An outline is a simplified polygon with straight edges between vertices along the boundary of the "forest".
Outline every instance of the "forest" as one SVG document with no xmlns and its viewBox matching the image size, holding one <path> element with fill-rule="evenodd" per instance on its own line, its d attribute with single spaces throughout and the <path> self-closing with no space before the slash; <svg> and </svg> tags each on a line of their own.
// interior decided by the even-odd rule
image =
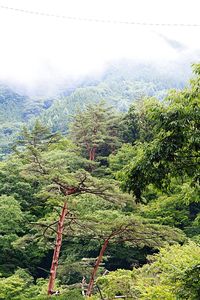
<svg viewBox="0 0 200 300">
<path fill-rule="evenodd" d="M 128 109 L 116 109 L 113 101 L 105 101 L 103 92 L 98 93 L 96 101 L 88 101 L 82 106 L 74 107 L 69 118 L 64 119 L 66 112 L 63 107 L 62 127 L 57 126 L 58 120 L 47 119 L 47 114 L 55 114 L 55 104 L 46 112 L 23 126 L 19 131 L 16 139 L 9 143 L 10 150 L 5 153 L 0 163 L 0 300 L 43 300 L 53 298 L 71 300 L 91 299 L 92 300 L 134 299 L 157 300 L 200 299 L 200 109 L 200 64 L 194 64 L 193 69 L 193 76 L 187 86 L 181 89 L 172 89 L 163 97 L 143 93 L 137 94 L 137 100 L 127 104 Z M 97 96 L 89 88 L 87 98 Z M 67 99 L 73 101 L 73 96 L 80 97 L 80 90 Z M 128 94 L 122 83 L 118 88 Z M 128 97 L 134 98 L 135 86 Z M 66 100 L 61 106 L 67 105 Z"/>
<path fill-rule="evenodd" d="M 184 61 L 176 67 L 176 71 L 174 71 L 175 66 L 170 64 L 165 68 L 160 68 L 152 64 L 143 64 L 130 61 L 132 60 L 123 61 L 110 64 L 101 75 L 94 74 L 87 77 L 84 76 L 73 82 L 65 82 L 53 92 L 40 92 L 28 94 L 21 88 L 0 82 L 0 161 L 12 149 L 13 141 L 23 125 L 30 126 L 34 124 L 38 117 L 41 122 L 46 124 L 49 129 L 54 132 L 59 131 L 64 135 L 67 131 L 71 115 L 75 114 L 78 107 L 82 107 L 89 103 L 97 103 L 103 99 L 107 104 L 115 107 L 116 111 L 126 112 L 131 104 L 131 103 L 144 96 L 154 96 L 159 99 L 163 99 L 170 88 L 174 88 L 181 89 L 186 85 L 191 73 L 187 63 Z"/>
</svg>

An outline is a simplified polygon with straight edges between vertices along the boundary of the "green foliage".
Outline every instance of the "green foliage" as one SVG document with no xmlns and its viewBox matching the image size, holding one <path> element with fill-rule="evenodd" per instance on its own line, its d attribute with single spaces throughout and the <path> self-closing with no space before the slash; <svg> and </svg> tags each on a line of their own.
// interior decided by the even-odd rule
<svg viewBox="0 0 200 300">
<path fill-rule="evenodd" d="M 178 227 L 182 229 L 187 228 L 195 218 L 198 212 L 192 212 L 192 204 L 193 206 L 196 202 L 197 206 L 199 202 L 199 189 L 191 187 L 191 185 L 189 182 L 182 185 L 174 187 L 174 191 L 169 194 L 162 194 L 159 196 L 154 201 L 150 201 L 148 205 L 143 205 L 141 208 L 141 214 L 146 217 L 155 220 L 161 224 L 169 225 Z"/>
<path fill-rule="evenodd" d="M 98 104 L 88 104 L 84 110 L 79 110 L 74 117 L 70 127 L 70 136 L 76 145 L 80 147 L 84 156 L 91 160 L 96 160 L 96 155 L 103 156 L 107 156 L 113 151 L 120 145 L 120 141 L 118 136 L 119 118 L 114 112 L 112 108 L 106 107 L 105 102 L 101 102 Z"/>
<path fill-rule="evenodd" d="M 22 270 L 17 270 L 12 276 L 5 278 L 1 278 L 0 283 L 0 299 L 5 300 L 19 299 L 18 296 L 23 294 L 24 291 L 32 284 L 33 280 L 29 274 Z"/>
<path fill-rule="evenodd" d="M 182 246 L 176 245 L 160 249 L 160 253 L 149 257 L 149 263 L 138 269 L 133 269 L 133 271 L 118 270 L 98 279 L 98 283 L 102 289 L 102 293 L 109 299 L 113 298 L 117 295 L 122 295 L 127 297 L 127 299 L 144 299 L 148 300 L 159 299 L 190 299 L 195 300 L 199 299 L 200 291 L 199 279 L 200 247 L 191 242 L 191 243 Z"/>
<path fill-rule="evenodd" d="M 186 291 L 185 286 L 185 282 L 184 278 L 189 274 L 189 270 L 194 269 L 199 265 L 199 255 L 200 247 L 193 243 L 179 247 L 181 246 L 173 246 L 169 248 L 161 250 L 160 254 L 154 256 L 152 265 L 144 266 L 140 276 L 144 274 L 149 277 L 147 281 L 148 286 L 144 294 L 144 299 L 150 299 L 155 295 L 159 296 L 159 292 L 157 294 L 156 288 L 154 292 L 154 285 L 160 284 L 162 289 L 163 284 L 165 286 L 164 290 L 168 290 L 172 296 L 177 297 L 181 299 L 198 299 L 199 297 L 200 288 L 199 284 L 193 286 L 191 285 Z M 190 280 L 192 278 L 187 278 Z"/>
<path fill-rule="evenodd" d="M 32 99 L 15 91 L 11 88 L 7 86 L 0 84 L 0 144 L 1 148 L 0 153 L 0 160 L 5 158 L 10 152 L 17 135 L 24 123 L 28 123 L 30 118 L 34 118 L 42 112 L 45 108 L 45 100 L 37 99 Z"/>
<path fill-rule="evenodd" d="M 4 195 L 0 196 L 0 232 L 1 236 L 2 236 L 20 231 L 20 223 L 22 222 L 23 216 L 19 203 L 12 197 L 10 196 L 9 196 Z"/>
<path fill-rule="evenodd" d="M 0 163 L 0 238 L 1 264 L 0 299 L 26 300 L 31 299 L 46 299 L 48 276 L 54 248 L 58 219 L 63 203 L 67 203 L 68 214 L 65 219 L 62 243 L 62 249 L 59 262 L 55 289 L 61 292 L 60 299 L 83 299 L 81 292 L 81 284 L 83 276 L 88 284 L 97 258 L 102 257 L 95 279 L 106 299 L 112 299 L 117 295 L 123 295 L 130 299 L 199 299 L 199 244 L 200 239 L 199 162 L 199 67 L 195 66 L 196 77 L 191 82 L 191 86 L 181 91 L 172 91 L 166 100 L 161 102 L 153 98 L 141 98 L 146 87 L 150 96 L 157 93 L 157 78 L 152 78 L 153 83 L 148 81 L 143 89 L 141 83 L 132 76 L 118 73 L 117 81 L 113 80 L 112 73 L 102 82 L 87 88 L 83 86 L 67 97 L 57 107 L 56 102 L 49 111 L 50 115 L 42 116 L 43 121 L 52 123 L 50 130 L 41 121 L 31 122 L 31 126 L 25 126 L 18 135 L 15 152 Z M 124 111 L 133 98 L 137 100 L 137 104 L 132 105 L 127 113 L 117 114 L 100 100 L 104 99 L 110 103 L 115 103 L 118 109 Z M 68 128 L 70 112 L 74 114 L 70 132 L 67 136 L 56 133 L 56 129 L 60 127 L 63 132 Z M 91 299 L 100 299 L 97 286 L 93 290 L 94 295 Z M 121 181 L 122 188 L 130 194 L 121 191 L 117 180 Z M 80 102 L 84 109 L 75 113 Z M 99 255 L 103 245 L 108 245 L 104 252 Z M 5 134 L 9 135 L 9 125 L 6 129 Z M 52 119 L 51 114 L 56 111 Z"/>
<path fill-rule="evenodd" d="M 65 88 L 65 86 L 58 89 L 56 96 L 54 92 L 51 96 L 45 89 L 46 95 L 38 97 L 30 97 L 22 95 L 11 88 L 0 83 L 0 144 L 1 148 L 0 155 L 0 159 L 4 159 L 9 153 L 18 132 L 23 125 L 33 125 L 39 115 L 43 122 L 54 132 L 58 130 L 66 133 L 70 118 L 76 111 L 78 106 L 84 106 L 89 103 L 96 103 L 104 100 L 110 105 L 116 107 L 118 111 L 126 111 L 131 103 L 144 95 L 152 96 L 154 95 L 161 99 L 166 95 L 169 88 L 182 88 L 188 75 L 188 71 L 183 74 L 183 72 L 172 72 L 166 69 L 166 72 L 161 72 L 155 67 L 148 65 L 139 65 L 128 62 L 109 67 L 102 78 L 98 79 L 84 79 L 82 83 L 76 81 L 73 87 Z"/>
<path fill-rule="evenodd" d="M 136 101 L 143 96 L 155 96 L 162 100 L 166 96 L 170 88 L 182 88 L 185 84 L 188 74 L 182 72 L 179 74 L 177 70 L 172 72 L 166 69 L 166 73 L 162 68 L 162 72 L 153 66 L 147 65 L 135 64 L 131 62 L 126 63 L 121 63 L 111 66 L 106 72 L 103 78 L 96 80 L 88 80 L 83 83 L 81 87 L 77 87 L 74 91 L 66 96 L 62 96 L 55 100 L 50 108 L 41 113 L 41 117 L 45 124 L 53 130 L 54 132 L 58 130 L 65 132 L 67 131 L 66 123 L 69 124 L 71 118 L 70 117 L 76 113 L 78 107 L 85 108 L 86 105 L 90 103 L 98 103 L 103 100 L 109 105 L 116 107 L 117 111 L 124 112 L 128 110 L 133 101 Z"/>
<path fill-rule="evenodd" d="M 122 131 L 122 135 L 124 142 L 134 144 L 136 140 L 140 140 L 140 142 L 151 141 L 153 137 L 154 128 L 157 123 L 157 117 L 161 112 L 163 108 L 163 104 L 155 98 L 141 98 L 136 102 L 131 105 L 128 111 L 124 116 L 122 120 L 122 124 L 121 125 L 123 129 Z"/>
<path fill-rule="evenodd" d="M 23 213 L 22 213 L 20 205 L 14 197 L 10 196 L 3 195 L 1 196 L 0 197 L 0 249 L 1 253 L 0 262 L 0 273 L 9 272 L 13 269 L 12 262 L 11 264 L 12 258 L 13 257 L 9 258 L 10 254 L 14 252 L 12 247 L 12 243 L 18 239 L 18 234 L 22 234 L 23 230 L 21 226 L 22 226 L 23 222 Z"/>
<path fill-rule="evenodd" d="M 150 130 L 152 137 L 148 142 L 148 138 L 141 138 L 140 143 L 134 146 L 136 149 L 136 156 L 127 164 L 119 175 L 123 183 L 122 185 L 124 189 L 130 192 L 132 191 L 138 200 L 140 200 L 142 191 L 151 183 L 158 187 L 169 191 L 170 183 L 172 178 L 191 178 L 193 184 L 199 184 L 199 139 L 200 99 L 193 95 L 195 87 L 199 80 L 198 76 L 196 81 L 192 83 L 191 87 L 180 92 L 172 92 L 169 97 L 165 106 L 158 105 L 156 102 L 149 107 L 145 113 L 145 118 L 151 123 Z"/>
<path fill-rule="evenodd" d="M 134 291 L 133 282 L 134 275 L 132 271 L 128 270 L 124 270 L 118 269 L 118 270 L 114 272 L 110 272 L 108 275 L 100 277 L 99 278 L 97 282 L 100 286 L 104 296 L 105 294 L 108 299 L 112 299 L 116 296 L 124 296 L 129 299 L 130 298 L 135 297 L 132 299 L 137 299 Z M 131 288 L 134 292 L 132 293 Z"/>
<path fill-rule="evenodd" d="M 123 169 L 132 159 L 135 155 L 136 157 L 136 151 L 134 147 L 133 148 L 131 144 L 123 144 L 121 148 L 118 150 L 116 154 L 111 154 L 109 157 L 109 163 L 110 168 L 115 175 L 117 176 L 117 171 L 119 171 Z"/>
</svg>

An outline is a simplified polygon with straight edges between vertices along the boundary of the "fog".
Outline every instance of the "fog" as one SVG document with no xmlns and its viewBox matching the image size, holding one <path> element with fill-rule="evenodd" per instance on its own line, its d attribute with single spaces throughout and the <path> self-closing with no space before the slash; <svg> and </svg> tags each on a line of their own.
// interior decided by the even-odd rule
<svg viewBox="0 0 200 300">
<path fill-rule="evenodd" d="M 70 85 L 86 76 L 100 76 L 111 62 L 124 59 L 129 59 L 136 62 L 149 63 L 159 66 L 188 65 L 194 62 L 198 62 L 200 57 L 199 52 L 198 38 L 200 31 L 200 26 L 149 26 L 119 24 L 124 21 L 137 22 L 171 24 L 198 24 L 199 20 L 198 12 L 200 4 L 194 0 L 189 2 L 182 0 L 173 1 L 143 0 L 139 1 L 131 0 L 111 0 L 107 1 L 87 0 L 83 1 L 79 0 L 72 1 L 56 0 L 30 1 L 20 0 L 1 0 L 0 5 L 14 8 L 27 10 L 33 13 L 23 12 L 0 7 L 0 26 L 1 36 L 0 59 L 0 81 L 5 82 L 23 89 L 30 94 L 39 91 L 44 94 L 49 93 L 64 85 Z M 48 13 L 69 17 L 90 18 L 92 21 L 77 20 L 33 14 L 34 12 Z M 94 19 L 103 20 L 95 23 Z"/>
</svg>

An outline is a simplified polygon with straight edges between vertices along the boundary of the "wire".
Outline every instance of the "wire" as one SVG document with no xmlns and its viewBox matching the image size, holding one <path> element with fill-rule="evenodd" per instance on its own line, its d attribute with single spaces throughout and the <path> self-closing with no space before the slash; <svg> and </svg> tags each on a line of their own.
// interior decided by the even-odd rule
<svg viewBox="0 0 200 300">
<path fill-rule="evenodd" d="M 101 23 L 108 24 L 130 25 L 143 26 L 157 26 L 184 27 L 200 27 L 200 24 L 196 24 L 172 23 L 154 23 L 142 22 L 126 21 L 102 19 L 90 18 L 76 17 L 72 16 L 60 15 L 42 12 L 36 11 L 32 11 L 24 9 L 17 8 L 0 5 L 0 9 L 10 10 L 13 11 L 22 13 L 35 15 L 49 17 L 57 18 L 61 19 L 65 19 L 74 21 L 89 22 Z"/>
</svg>

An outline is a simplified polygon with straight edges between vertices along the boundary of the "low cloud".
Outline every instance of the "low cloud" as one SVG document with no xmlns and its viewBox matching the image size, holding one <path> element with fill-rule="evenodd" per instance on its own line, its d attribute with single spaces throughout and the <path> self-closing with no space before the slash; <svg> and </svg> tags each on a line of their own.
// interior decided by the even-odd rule
<svg viewBox="0 0 200 300">
<path fill-rule="evenodd" d="M 114 60 L 129 59 L 144 63 L 161 64 L 179 60 L 185 56 L 190 57 L 188 63 L 193 62 L 193 54 L 198 48 L 197 35 L 200 31 L 184 28 L 160 28 L 155 32 L 156 28 L 140 26 L 72 21 L 13 12 L 0 10 L 0 28 L 3 28 L 1 35 L 0 60 L 0 80 L 6 82 L 23 87 L 29 94 L 39 89 L 43 93 L 51 93 L 59 86 L 70 85 L 84 76 L 90 76 L 94 74 L 98 76 L 103 73 L 109 63 Z M 135 6 L 132 1 L 128 1 L 125 7 L 124 2 L 112 1 L 103 1 L 96 6 L 92 0 L 84 2 L 77 0 L 75 4 L 68 4 L 64 1 L 60 0 L 59 5 L 52 0 L 42 2 L 36 0 L 30 3 L 30 7 L 27 6 L 27 1 L 21 0 L 17 1 L 7 0 L 9 5 L 37 11 L 45 11 L 49 9 L 57 14 L 62 14 L 103 19 L 115 19 L 140 21 L 144 20 L 151 23 L 157 18 L 160 23 L 166 22 L 160 2 L 155 0 L 155 7 L 147 1 L 142 0 L 142 4 Z M 171 15 L 171 22 L 182 22 L 179 15 L 168 14 L 168 19 Z"/>
<path fill-rule="evenodd" d="M 184 51 L 188 49 L 188 47 L 183 43 L 177 40 L 173 39 L 172 39 L 168 37 L 163 34 L 158 34 L 158 36 L 162 38 L 169 46 L 178 51 Z"/>
</svg>

